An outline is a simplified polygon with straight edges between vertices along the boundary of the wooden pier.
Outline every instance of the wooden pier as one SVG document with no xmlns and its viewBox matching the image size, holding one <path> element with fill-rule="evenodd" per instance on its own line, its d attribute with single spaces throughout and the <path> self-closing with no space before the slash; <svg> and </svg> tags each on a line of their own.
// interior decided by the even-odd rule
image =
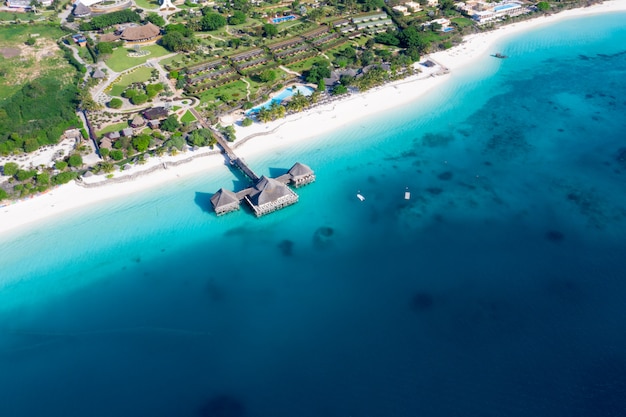
<svg viewBox="0 0 626 417">
<path fill-rule="evenodd" d="M 315 174 L 309 167 L 298 162 L 285 174 L 274 178 L 258 176 L 241 158 L 237 156 L 221 133 L 214 130 L 196 110 L 192 108 L 191 111 L 203 127 L 210 130 L 216 138 L 219 147 L 230 165 L 240 170 L 245 176 L 249 178 L 253 185 L 236 193 L 222 188 L 211 197 L 211 203 L 216 214 L 220 215 L 239 210 L 241 202 L 248 204 L 258 218 L 259 217 L 296 203 L 300 197 L 288 186 L 298 187 L 309 184 L 315 181 Z"/>
</svg>

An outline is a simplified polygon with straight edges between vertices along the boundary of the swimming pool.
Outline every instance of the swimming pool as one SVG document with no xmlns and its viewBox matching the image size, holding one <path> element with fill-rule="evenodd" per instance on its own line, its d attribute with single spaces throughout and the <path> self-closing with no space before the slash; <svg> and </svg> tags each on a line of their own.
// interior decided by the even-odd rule
<svg viewBox="0 0 626 417">
<path fill-rule="evenodd" d="M 452 27 L 445 27 L 445 28 L 441 30 L 444 32 L 449 32 L 454 30 L 454 28 Z"/>
<path fill-rule="evenodd" d="M 508 4 L 498 5 L 500 6 L 495 6 L 493 10 L 496 12 L 502 11 L 514 8 L 517 8 L 521 6 L 517 3 L 506 3 Z"/>
<path fill-rule="evenodd" d="M 288 16 L 273 18 L 271 19 L 272 23 L 276 24 L 292 20 L 296 19 L 296 16 L 294 15 L 288 15 Z"/>
<path fill-rule="evenodd" d="M 278 93 L 267 101 L 257 106 L 250 109 L 245 112 L 246 115 L 250 115 L 258 113 L 260 109 L 264 108 L 268 108 L 274 103 L 281 103 L 288 98 L 292 96 L 298 91 L 305 96 L 311 96 L 315 90 L 313 88 L 301 85 L 297 85 L 299 86 L 285 88 Z"/>
</svg>

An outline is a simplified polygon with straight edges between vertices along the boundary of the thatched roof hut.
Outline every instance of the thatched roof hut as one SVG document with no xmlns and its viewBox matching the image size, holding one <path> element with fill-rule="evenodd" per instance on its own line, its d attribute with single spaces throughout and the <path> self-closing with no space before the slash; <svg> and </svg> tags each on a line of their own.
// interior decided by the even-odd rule
<svg viewBox="0 0 626 417">
<path fill-rule="evenodd" d="M 308 184 L 315 181 L 315 175 L 312 169 L 306 165 L 298 162 L 288 171 L 291 177 L 291 181 L 296 187 Z"/>
<path fill-rule="evenodd" d="M 143 115 L 145 119 L 150 120 L 163 119 L 167 117 L 169 112 L 166 108 L 161 106 L 162 107 L 155 107 L 148 109 L 144 111 Z"/>
<path fill-rule="evenodd" d="M 216 213 L 218 216 L 232 211 L 239 210 L 239 201 L 236 195 L 232 192 L 228 190 L 222 188 L 212 196 L 210 200 Z"/>
<path fill-rule="evenodd" d="M 146 24 L 141 26 L 135 26 L 129 27 L 124 30 L 121 35 L 121 39 L 130 42 L 139 42 L 148 41 L 154 39 L 160 35 L 161 29 L 157 26 L 151 23 Z"/>
<path fill-rule="evenodd" d="M 98 79 L 102 79 L 106 77 L 105 73 L 99 68 L 96 68 L 93 73 L 92 76 L 93 78 Z"/>
<path fill-rule="evenodd" d="M 100 42 L 112 42 L 116 41 L 120 39 L 121 35 L 114 33 L 107 33 L 100 36 Z"/>
<path fill-rule="evenodd" d="M 139 114 L 138 114 L 131 120 L 130 125 L 131 127 L 136 128 L 143 126 L 144 126 L 145 122 L 145 119 Z"/>
<path fill-rule="evenodd" d="M 86 17 L 90 15 L 91 13 L 91 9 L 87 6 L 82 3 L 83 2 L 78 2 L 77 4 L 76 2 L 74 9 L 71 13 L 76 17 Z"/>
<path fill-rule="evenodd" d="M 297 202 L 299 197 L 286 185 L 272 178 L 262 176 L 253 188 L 257 191 L 245 197 L 248 203 L 254 211 L 257 217 L 264 215 Z"/>
</svg>

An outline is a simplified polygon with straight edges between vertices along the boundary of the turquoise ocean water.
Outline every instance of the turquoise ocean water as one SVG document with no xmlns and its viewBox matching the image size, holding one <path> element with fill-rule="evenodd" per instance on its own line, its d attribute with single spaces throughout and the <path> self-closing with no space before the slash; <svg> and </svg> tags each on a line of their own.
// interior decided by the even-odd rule
<svg viewBox="0 0 626 417">
<path fill-rule="evenodd" d="M 504 52 L 510 59 L 483 58 L 416 103 L 359 122 L 321 138 L 247 160 L 256 171 L 274 175 L 299 160 L 316 170 L 318 182 L 300 190 L 299 204 L 260 220 L 243 211 L 219 218 L 210 213 L 208 197 L 220 187 L 241 184 L 225 167 L 139 194 L 84 209 L 29 229 L 0 237 L 0 416 L 248 416 L 252 417 L 463 416 L 626 416 L 626 14 L 622 13 L 569 20 L 506 39 L 491 52 Z M 403 200 L 405 186 L 411 190 L 412 200 Z M 355 198 L 357 190 L 366 196 L 364 203 Z"/>
</svg>

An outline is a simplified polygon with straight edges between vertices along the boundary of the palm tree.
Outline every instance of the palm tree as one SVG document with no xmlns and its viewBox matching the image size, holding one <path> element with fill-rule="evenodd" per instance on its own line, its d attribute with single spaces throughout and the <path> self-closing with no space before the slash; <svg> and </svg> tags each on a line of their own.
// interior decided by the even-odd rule
<svg viewBox="0 0 626 417">
<path fill-rule="evenodd" d="M 270 110 L 266 108 L 261 108 L 258 113 L 257 117 L 261 122 L 266 123 L 273 119 Z"/>
</svg>

